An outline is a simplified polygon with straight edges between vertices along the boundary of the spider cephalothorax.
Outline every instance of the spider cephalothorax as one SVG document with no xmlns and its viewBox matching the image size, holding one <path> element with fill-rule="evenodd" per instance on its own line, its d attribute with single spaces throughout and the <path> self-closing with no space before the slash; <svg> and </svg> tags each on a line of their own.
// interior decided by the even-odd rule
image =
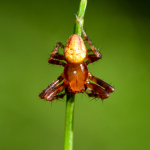
<svg viewBox="0 0 150 150">
<path fill-rule="evenodd" d="M 89 50 L 95 54 L 87 54 L 87 49 L 83 40 L 81 37 L 75 34 L 70 36 L 67 42 L 66 46 L 65 46 L 60 42 L 58 43 L 52 52 L 48 62 L 52 64 L 61 65 L 65 68 L 64 69 L 63 73 L 44 90 L 39 96 L 41 99 L 45 99 L 48 101 L 52 101 L 52 100 L 64 97 L 65 94 L 72 95 L 76 94 L 77 93 L 81 93 L 86 92 L 90 97 L 94 97 L 104 99 L 108 98 L 110 93 L 114 91 L 114 88 L 107 83 L 98 78 L 93 76 L 88 70 L 88 69 L 87 65 L 96 61 L 102 57 L 101 53 L 95 48 L 89 39 L 81 25 L 77 16 L 75 15 L 78 22 L 81 28 L 84 37 L 91 49 Z M 64 55 L 62 55 L 58 53 L 58 49 L 60 46 L 65 49 L 64 50 Z M 65 88 L 65 92 L 63 94 L 59 94 L 60 92 L 64 90 Z M 89 79 L 90 80 L 94 82 L 95 83 L 90 83 Z M 62 80 L 63 82 L 64 83 L 60 84 L 59 84 Z M 84 60 L 87 59 L 86 61 Z"/>
</svg>

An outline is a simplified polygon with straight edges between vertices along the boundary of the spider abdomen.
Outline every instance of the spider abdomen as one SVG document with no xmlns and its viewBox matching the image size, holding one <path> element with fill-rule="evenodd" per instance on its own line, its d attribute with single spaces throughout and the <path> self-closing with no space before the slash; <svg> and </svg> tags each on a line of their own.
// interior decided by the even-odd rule
<svg viewBox="0 0 150 150">
<path fill-rule="evenodd" d="M 75 34 L 70 36 L 64 49 L 64 55 L 67 62 L 72 63 L 82 63 L 85 59 L 87 54 L 87 50 L 84 42 L 83 39 L 79 36 Z"/>
<path fill-rule="evenodd" d="M 70 64 L 66 65 L 64 70 L 65 80 L 64 82 L 67 82 L 68 84 L 67 92 L 72 94 L 84 92 L 85 90 L 85 83 L 88 77 L 88 70 L 87 66 L 83 63 L 79 64 Z"/>
</svg>

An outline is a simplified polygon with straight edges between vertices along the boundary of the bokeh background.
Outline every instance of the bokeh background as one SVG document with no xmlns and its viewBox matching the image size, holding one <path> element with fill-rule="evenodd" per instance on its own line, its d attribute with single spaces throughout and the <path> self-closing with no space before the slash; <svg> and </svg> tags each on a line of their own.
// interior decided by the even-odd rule
<svg viewBox="0 0 150 150">
<path fill-rule="evenodd" d="M 150 16 L 149 1 L 145 1 L 125 0 L 121 1 L 89 0 L 86 10 L 84 28 L 94 44 L 101 51 L 103 58 L 97 62 L 88 66 L 91 73 L 109 83 L 115 87 L 115 92 L 107 99 L 103 102 L 100 100 L 93 100 L 85 94 L 76 94 L 74 129 L 74 149 L 77 150 L 133 150 L 150 149 L 150 100 L 149 96 L 150 86 Z M 63 149 L 64 135 L 65 107 L 65 97 L 63 101 L 53 101 L 52 104 L 39 98 L 38 94 L 63 72 L 63 67 L 48 64 L 47 60 L 56 43 L 60 41 L 65 44 L 68 38 L 73 32 L 75 20 L 74 14 L 77 13 L 80 0 L 72 1 L 67 0 L 63 1 L 59 0 L 55 1 L 49 0 L 10 0 L 4 1 L 0 0 L 0 64 L 1 68 L 0 79 L 0 91 L 1 95 L 0 102 L 0 149 L 3 150 L 59 150 Z"/>
</svg>

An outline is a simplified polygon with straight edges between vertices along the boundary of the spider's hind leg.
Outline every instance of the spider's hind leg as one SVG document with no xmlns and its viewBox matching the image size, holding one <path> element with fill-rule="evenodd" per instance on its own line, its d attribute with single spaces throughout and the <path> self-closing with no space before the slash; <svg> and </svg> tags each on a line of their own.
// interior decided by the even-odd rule
<svg viewBox="0 0 150 150">
<path fill-rule="evenodd" d="M 60 65 L 64 66 L 67 64 L 62 61 L 63 60 L 65 60 L 64 56 L 58 53 L 57 54 L 59 47 L 65 48 L 64 47 L 64 46 L 60 41 L 53 50 L 50 57 L 49 58 L 48 62 L 52 64 Z M 54 59 L 58 59 L 59 60 L 54 60 Z"/>
<path fill-rule="evenodd" d="M 94 54 L 87 54 L 86 59 L 89 59 L 84 63 L 87 65 L 96 61 L 101 58 L 98 57 Z M 89 52 L 93 51 L 91 50 L 91 49 L 87 51 Z"/>
<path fill-rule="evenodd" d="M 86 33 L 83 28 L 81 24 L 80 23 L 79 19 L 78 18 L 76 14 L 75 16 L 80 27 L 82 31 L 83 35 L 85 39 L 89 45 L 94 54 L 95 54 L 96 60 L 92 61 L 94 60 L 88 62 L 88 64 L 93 62 L 101 58 L 102 58 L 102 56 L 100 52 L 96 49 L 86 34 Z M 90 57 L 87 57 L 87 59 L 90 59 Z"/>
</svg>

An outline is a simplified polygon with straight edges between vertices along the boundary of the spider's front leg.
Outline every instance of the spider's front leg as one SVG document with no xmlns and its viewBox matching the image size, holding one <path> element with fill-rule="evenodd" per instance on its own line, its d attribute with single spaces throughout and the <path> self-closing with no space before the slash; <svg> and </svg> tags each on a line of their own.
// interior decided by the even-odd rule
<svg viewBox="0 0 150 150">
<path fill-rule="evenodd" d="M 95 55 L 87 55 L 87 59 L 89 59 L 85 62 L 86 64 L 87 66 L 88 64 L 98 60 L 98 59 L 102 58 L 102 56 L 100 52 L 96 49 L 86 34 L 86 33 L 83 28 L 81 24 L 80 23 L 79 19 L 78 18 L 76 14 L 75 16 L 80 27 L 82 31 L 83 35 L 85 39 L 89 45 L 91 49 Z"/>
<path fill-rule="evenodd" d="M 103 100 L 100 94 L 95 93 L 92 89 L 88 88 L 87 88 L 86 92 L 85 90 L 86 93 L 89 97 L 100 98 Z"/>
<path fill-rule="evenodd" d="M 112 86 L 100 79 L 94 76 L 89 72 L 88 73 L 88 79 L 89 79 L 97 84 L 101 86 L 105 89 L 106 92 L 111 93 L 115 90 Z"/>
<path fill-rule="evenodd" d="M 97 85 L 92 83 L 87 83 L 86 87 L 87 85 L 86 94 L 87 92 L 88 96 L 93 97 L 104 99 L 108 98 L 109 97 L 109 93 L 104 90 L 104 89 Z M 90 92 L 91 93 L 88 92 L 89 90 Z"/>
<path fill-rule="evenodd" d="M 62 98 L 65 94 L 57 95 L 59 93 L 64 90 L 67 86 L 65 83 L 63 83 L 57 86 L 52 90 L 49 92 L 48 91 L 44 97 L 47 101 L 51 101 L 58 98 Z"/>
<path fill-rule="evenodd" d="M 63 48 L 64 48 L 64 46 L 60 41 L 53 50 L 50 57 L 49 58 L 48 62 L 52 64 L 60 65 L 64 66 L 67 64 L 60 60 L 65 60 L 65 57 L 62 55 L 58 53 L 57 53 L 60 46 Z M 59 60 L 54 60 L 54 59 L 58 59 Z"/>
<path fill-rule="evenodd" d="M 60 76 L 49 85 L 42 93 L 41 92 L 39 96 L 41 99 L 45 99 L 43 98 L 47 99 L 47 95 L 48 93 L 52 93 L 53 90 L 57 87 L 58 87 L 59 83 L 64 79 L 64 73 L 62 73 L 61 76 Z"/>
</svg>

